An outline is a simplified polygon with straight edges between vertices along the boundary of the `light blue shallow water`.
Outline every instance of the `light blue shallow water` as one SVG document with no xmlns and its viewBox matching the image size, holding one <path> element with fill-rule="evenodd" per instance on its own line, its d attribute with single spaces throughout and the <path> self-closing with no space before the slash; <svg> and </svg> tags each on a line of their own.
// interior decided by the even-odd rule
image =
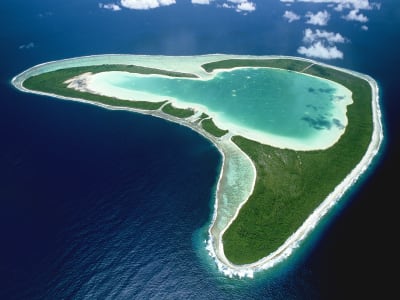
<svg viewBox="0 0 400 300">
<path fill-rule="evenodd" d="M 341 101 L 349 101 L 349 96 L 340 84 L 294 72 L 274 69 L 258 68 L 241 68 L 228 71 L 220 72 L 210 79 L 173 78 L 158 76 L 147 76 L 115 72 L 109 75 L 106 73 L 101 75 L 102 80 L 117 87 L 164 96 L 168 99 L 176 99 L 180 102 L 204 106 L 213 113 L 224 123 L 232 123 L 237 126 L 281 136 L 299 139 L 308 138 L 320 133 L 321 130 L 344 129 L 346 121 L 345 110 L 338 108 Z"/>
<path fill-rule="evenodd" d="M 194 6 L 188 1 L 177 1 L 176 5 L 149 11 L 124 10 L 116 12 L 100 9 L 97 1 L 4 0 L 0 14 L 2 48 L 0 135 L 2 139 L 0 154 L 0 232 L 2 237 L 0 251 L 0 299 L 14 300 L 49 299 L 175 299 L 269 299 L 313 299 L 371 298 L 388 299 L 393 286 L 387 267 L 392 266 L 394 257 L 389 255 L 394 229 L 395 211 L 393 198 L 381 195 L 397 195 L 397 186 L 393 185 L 392 174 L 398 171 L 399 133 L 398 83 L 400 10 L 397 0 L 382 0 L 382 10 L 366 11 L 370 20 L 368 32 L 334 14 L 326 30 L 341 33 L 352 41 L 340 47 L 346 52 L 343 60 L 334 60 L 333 64 L 369 74 L 379 81 L 387 115 L 388 150 L 382 165 L 358 191 L 352 194 L 350 204 L 345 199 L 334 222 L 328 218 L 316 230 L 322 229 L 317 238 L 310 237 L 289 259 L 270 272 L 260 273 L 253 279 L 228 278 L 217 271 L 204 246 L 213 205 L 212 199 L 220 161 L 217 150 L 200 136 L 185 128 L 155 118 L 122 112 L 112 112 L 80 103 L 73 103 L 17 92 L 9 82 L 14 75 L 38 63 L 85 55 L 112 53 L 187 55 L 208 53 L 265 54 L 295 55 L 302 38 L 302 31 L 311 25 L 301 22 L 288 23 L 282 16 L 287 7 L 279 1 L 257 1 L 257 10 L 245 16 L 230 10 L 207 6 Z"/>
</svg>

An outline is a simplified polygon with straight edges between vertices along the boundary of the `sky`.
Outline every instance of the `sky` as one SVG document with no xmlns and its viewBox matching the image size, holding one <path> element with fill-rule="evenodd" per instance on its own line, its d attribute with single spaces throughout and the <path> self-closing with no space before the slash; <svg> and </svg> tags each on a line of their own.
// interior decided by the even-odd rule
<svg viewBox="0 0 400 300">
<path fill-rule="evenodd" d="M 351 43 L 351 37 L 345 35 L 344 33 L 335 31 L 330 24 L 333 18 L 339 18 L 353 27 L 355 26 L 361 31 L 368 31 L 368 26 L 370 19 L 369 14 L 375 10 L 380 10 L 381 6 L 380 2 L 365 0 L 266 0 L 262 1 L 240 0 L 185 0 L 190 2 L 194 7 L 207 5 L 219 9 L 228 9 L 233 10 L 250 18 L 252 13 L 254 13 L 259 5 L 267 5 L 272 6 L 279 3 L 284 6 L 284 10 L 282 14 L 282 21 L 287 22 L 288 26 L 296 26 L 301 23 L 306 26 L 301 41 L 297 49 L 298 54 L 311 58 L 315 58 L 327 60 L 344 58 L 344 53 L 340 46 L 346 43 Z M 121 1 L 98 2 L 99 8 L 112 11 L 116 13 L 122 10 L 147 10 L 158 9 L 164 6 L 172 6 L 183 0 L 120 0 Z"/>
</svg>

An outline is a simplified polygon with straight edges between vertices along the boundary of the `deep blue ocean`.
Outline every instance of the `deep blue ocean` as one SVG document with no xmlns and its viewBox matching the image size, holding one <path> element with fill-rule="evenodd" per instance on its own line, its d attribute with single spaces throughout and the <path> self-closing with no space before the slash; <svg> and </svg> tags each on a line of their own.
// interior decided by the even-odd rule
<svg viewBox="0 0 400 300">
<path fill-rule="evenodd" d="M 379 82 L 385 135 L 384 144 L 373 165 L 287 261 L 264 273 L 257 273 L 254 279 L 227 278 L 220 273 L 204 248 L 213 208 L 213 197 L 221 163 L 220 153 L 209 141 L 189 129 L 160 119 L 122 111 L 112 111 L 89 105 L 19 92 L 11 84 L 12 77 L 34 65 L 48 61 L 86 55 L 114 53 L 131 54 L 184 55 L 216 53 L 270 55 L 296 55 L 306 23 L 289 24 L 281 18 L 286 8 L 280 1 L 255 1 L 258 9 L 247 14 L 211 5 L 195 5 L 183 0 L 174 5 L 143 11 L 125 9 L 114 11 L 100 8 L 98 0 L 40 1 L 2 0 L 0 11 L 0 299 L 294 299 L 350 299 L 366 295 L 384 299 L 394 287 L 390 270 L 397 260 L 392 238 L 398 237 L 395 206 L 399 199 L 395 179 L 399 168 L 400 97 L 398 69 L 400 65 L 400 5 L 397 0 L 381 0 L 381 8 L 363 12 L 369 16 L 368 31 L 360 30 L 360 25 L 332 16 L 328 30 L 340 32 L 352 41 L 340 45 L 345 58 L 325 62 L 368 74 Z M 322 4 L 296 3 L 297 12 L 323 9 Z"/>
</svg>

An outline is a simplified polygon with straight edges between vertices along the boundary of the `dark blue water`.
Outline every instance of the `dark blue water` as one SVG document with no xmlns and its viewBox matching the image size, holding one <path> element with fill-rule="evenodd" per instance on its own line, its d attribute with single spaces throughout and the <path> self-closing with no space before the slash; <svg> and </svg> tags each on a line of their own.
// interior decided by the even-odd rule
<svg viewBox="0 0 400 300">
<path fill-rule="evenodd" d="M 360 31 L 355 25 L 333 18 L 330 24 L 352 40 L 342 48 L 346 58 L 331 63 L 369 74 L 379 82 L 385 123 L 385 146 L 374 166 L 345 199 L 345 204 L 336 206 L 329 216 L 291 259 L 274 270 L 246 280 L 226 278 L 218 272 L 202 246 L 212 212 L 212 198 L 221 161 L 221 157 L 213 145 L 191 130 L 159 119 L 121 111 L 109 111 L 93 106 L 26 94 L 16 91 L 10 84 L 11 78 L 28 67 L 46 61 L 90 54 L 115 53 L 182 55 L 207 53 L 274 54 L 295 55 L 305 27 L 303 23 L 291 27 L 280 19 L 285 7 L 278 2 L 270 4 L 259 3 L 256 11 L 246 16 L 230 10 L 207 6 L 193 7 L 188 1 L 151 11 L 129 11 L 112 12 L 98 9 L 98 1 L 5 0 L 1 3 L 0 119 L 0 299 L 336 299 L 367 294 L 384 298 L 393 286 L 387 267 L 394 264 L 397 258 L 391 243 L 397 227 L 394 208 L 398 191 L 391 179 L 400 166 L 398 82 L 400 10 L 396 0 L 382 1 L 382 9 L 369 12 L 368 32 Z"/>
</svg>

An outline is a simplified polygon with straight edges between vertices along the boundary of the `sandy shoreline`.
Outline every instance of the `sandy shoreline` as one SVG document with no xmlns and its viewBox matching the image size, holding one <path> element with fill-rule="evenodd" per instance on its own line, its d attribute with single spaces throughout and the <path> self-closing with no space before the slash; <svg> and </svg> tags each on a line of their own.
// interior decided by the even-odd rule
<svg viewBox="0 0 400 300">
<path fill-rule="evenodd" d="M 340 199 L 344 194 L 358 179 L 367 169 L 378 152 L 383 139 L 383 135 L 381 119 L 381 112 L 379 104 L 379 89 L 377 84 L 371 77 L 345 70 L 353 75 L 367 80 L 371 87 L 373 93 L 372 98 L 373 123 L 374 125 L 372 139 L 367 151 L 362 159 L 352 171 L 328 196 L 314 211 L 305 221 L 301 227 L 292 235 L 287 239 L 285 243 L 272 253 L 256 262 L 244 265 L 234 265 L 227 260 L 224 254 L 222 240 L 220 243 L 221 246 L 215 250 L 211 245 L 213 241 L 208 241 L 207 249 L 218 259 L 217 263 L 220 270 L 226 275 L 230 276 L 249 277 L 253 277 L 255 272 L 268 269 L 272 267 L 289 256 L 292 252 L 307 235 L 312 231 L 319 221 Z M 344 69 L 337 68 L 339 71 Z"/>
<path fill-rule="evenodd" d="M 13 85 L 21 91 L 51 96 L 62 99 L 94 104 L 108 109 L 119 110 L 127 110 L 162 118 L 188 127 L 204 136 L 216 145 L 223 158 L 222 168 L 218 182 L 212 223 L 209 228 L 209 238 L 206 247 L 210 254 L 215 260 L 220 271 L 228 276 L 253 277 L 254 272 L 269 269 L 289 256 L 304 238 L 311 232 L 318 222 L 367 169 L 378 152 L 383 139 L 381 119 L 381 113 L 379 105 L 379 91 L 377 83 L 370 77 L 362 74 L 305 59 L 305 61 L 310 62 L 349 73 L 357 77 L 367 80 L 371 87 L 373 93 L 372 98 L 373 124 L 374 124 L 372 139 L 367 151 L 362 159 L 352 171 L 313 212 L 296 232 L 291 236 L 276 251 L 254 263 L 239 266 L 231 263 L 225 257 L 223 248 L 222 235 L 237 216 L 241 208 L 253 191 L 255 183 L 255 167 L 247 155 L 238 148 L 231 140 L 229 135 L 217 139 L 204 131 L 200 125 L 196 122 L 198 114 L 187 119 L 179 119 L 164 113 L 160 110 L 152 111 L 135 109 L 119 108 L 92 102 L 84 99 L 73 99 L 56 95 L 28 90 L 22 86 L 23 81 L 30 76 L 48 71 L 49 66 L 54 68 L 71 66 L 71 61 L 79 66 L 79 59 L 87 59 L 86 64 L 91 65 L 93 58 L 98 64 L 108 62 L 110 56 L 104 55 L 72 59 L 47 63 L 36 66 L 14 77 L 12 81 Z M 242 199 L 238 200 L 237 206 L 229 220 L 220 220 L 223 209 L 223 199 L 228 193 L 226 186 L 222 184 L 224 179 L 228 176 L 226 169 L 227 165 L 232 163 L 232 158 L 236 155 L 241 155 L 241 161 L 236 162 L 236 168 L 247 167 L 246 180 L 247 190 L 243 191 Z M 270 58 L 294 58 L 285 56 L 248 56 L 226 55 L 208 55 L 204 56 L 195 56 L 196 63 L 210 62 L 228 58 L 251 58 L 255 59 Z M 191 72 L 204 77 L 203 72 L 194 69 L 193 64 L 177 66 L 171 62 L 163 65 L 163 68 L 178 71 Z M 139 56 L 144 60 L 153 58 L 149 66 L 155 67 L 160 65 L 160 59 L 165 57 Z M 122 62 L 137 56 L 122 55 L 123 57 L 111 55 L 119 59 L 111 59 L 111 63 Z M 85 88 L 84 80 L 81 88 Z"/>
<path fill-rule="evenodd" d="M 315 150 L 323 150 L 329 148 L 336 143 L 344 132 L 348 122 L 346 113 L 348 107 L 352 102 L 352 92 L 345 87 L 331 81 L 307 74 L 302 74 L 301 77 L 308 77 L 313 78 L 319 81 L 328 81 L 335 93 L 331 96 L 340 98 L 340 101 L 332 101 L 334 107 L 324 118 L 335 120 L 339 122 L 341 126 L 331 126 L 328 131 L 315 130 L 305 138 L 298 138 L 294 135 L 279 134 L 269 130 L 264 130 L 259 128 L 255 125 L 232 121 L 231 116 L 234 120 L 236 116 L 228 114 L 221 113 L 225 110 L 221 107 L 212 109 L 202 103 L 195 100 L 186 102 L 185 100 L 151 93 L 151 91 L 137 90 L 123 87 L 118 84 L 122 77 L 122 82 L 129 81 L 130 76 L 147 78 L 149 74 L 138 74 L 132 75 L 119 71 L 111 71 L 107 72 L 101 72 L 94 74 L 87 73 L 79 75 L 75 79 L 69 81 L 71 87 L 76 88 L 81 82 L 85 82 L 84 90 L 78 87 L 78 90 L 85 91 L 110 97 L 114 97 L 127 100 L 133 100 L 140 99 L 141 101 L 156 102 L 162 102 L 167 98 L 174 106 L 184 108 L 189 108 L 202 111 L 212 117 L 215 124 L 220 128 L 228 129 L 232 134 L 243 136 L 249 139 L 258 141 L 265 144 L 279 148 L 286 148 L 294 150 L 306 151 Z M 211 80 L 220 73 L 238 70 L 241 67 L 234 67 L 230 69 L 217 69 L 205 76 L 201 75 L 202 72 L 197 70 L 197 78 L 189 79 L 201 81 Z M 317 115 L 311 116 L 316 112 L 312 111 L 304 113 L 304 118 L 308 117 L 312 119 L 318 119 Z M 292 76 L 298 76 L 299 72 L 292 72 Z M 152 77 L 163 77 L 164 75 L 152 75 Z M 197 69 L 201 69 L 201 65 L 197 65 Z M 193 66 L 192 71 L 196 70 Z"/>
</svg>

